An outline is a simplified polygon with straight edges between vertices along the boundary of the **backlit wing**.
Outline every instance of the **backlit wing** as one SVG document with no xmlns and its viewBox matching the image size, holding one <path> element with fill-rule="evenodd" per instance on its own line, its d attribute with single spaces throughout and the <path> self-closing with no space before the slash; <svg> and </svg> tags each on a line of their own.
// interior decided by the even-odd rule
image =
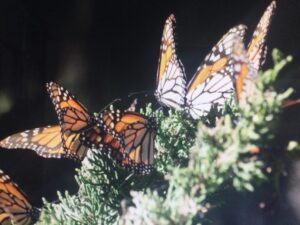
<svg viewBox="0 0 300 225">
<path fill-rule="evenodd" d="M 241 42 L 236 42 L 234 46 L 234 50 L 232 56 L 234 68 L 234 84 L 236 95 L 237 100 L 240 106 L 241 106 L 246 103 L 246 97 L 252 94 L 256 87 L 255 88 L 257 78 L 257 74 L 258 72 L 255 67 L 250 61 L 247 55 L 247 53 L 243 43 Z"/>
<path fill-rule="evenodd" d="M 272 1 L 265 11 L 258 24 L 254 32 L 251 40 L 248 46 L 247 55 L 254 68 L 258 71 L 264 63 L 266 54 L 267 52 L 266 42 L 266 38 L 272 18 L 274 14 L 274 12 L 276 8 L 276 2 Z"/>
<path fill-rule="evenodd" d="M 175 49 L 174 34 L 174 24 L 175 20 L 174 15 L 170 15 L 168 19 L 166 20 L 163 32 L 160 49 L 160 55 L 157 73 L 156 84 L 157 88 L 155 92 L 155 95 L 159 103 L 166 106 L 174 108 L 178 110 L 182 110 L 184 105 L 184 100 L 186 92 L 186 81 L 185 76 L 184 69 L 181 62 L 177 57 Z"/>
<path fill-rule="evenodd" d="M 50 126 L 37 128 L 14 134 L 4 139 L 0 143 L 1 148 L 16 149 L 31 149 L 35 151 L 39 155 L 46 158 L 61 158 L 65 153 L 62 144 L 61 134 L 61 130 L 59 125 Z"/>
<path fill-rule="evenodd" d="M 186 109 L 188 113 L 192 118 L 197 119 L 201 116 L 209 112 L 213 104 L 218 104 L 218 106 L 223 106 L 227 98 L 230 97 L 233 92 L 233 84 L 232 79 L 234 74 L 231 56 L 234 44 L 237 41 L 241 41 L 244 36 L 246 28 L 244 25 L 238 25 L 227 32 L 222 38 L 213 48 L 211 52 L 205 57 L 204 61 L 197 70 L 197 71 L 189 83 L 187 88 L 186 103 Z"/>
<path fill-rule="evenodd" d="M 142 174 L 147 174 L 151 172 L 153 166 L 154 144 L 154 135 L 156 131 L 156 124 L 153 118 L 148 117 L 135 112 L 126 111 L 122 112 L 119 110 L 114 111 L 106 110 L 99 115 L 100 119 L 105 124 L 101 124 L 107 131 L 107 133 L 112 134 L 111 140 L 115 140 L 110 145 L 112 153 L 115 153 L 115 160 L 123 167 L 135 173 Z"/>
<path fill-rule="evenodd" d="M 63 143 L 63 147 L 65 152 L 68 157 L 76 159 L 81 160 L 85 157 L 88 147 L 84 145 L 82 140 L 87 139 L 84 137 L 88 131 L 88 135 L 96 139 L 97 133 L 98 131 L 96 127 L 92 128 L 91 120 L 90 115 L 85 107 L 69 92 L 54 82 L 49 82 L 51 83 L 47 83 L 47 90 L 51 98 L 57 112 L 61 129 L 61 138 Z"/>
<path fill-rule="evenodd" d="M 124 146 L 121 150 L 122 154 L 123 152 L 124 159 L 121 163 L 123 167 L 127 168 L 132 171 L 139 174 L 148 174 L 152 171 L 153 167 L 154 155 L 154 142 L 156 130 L 156 124 L 153 118 L 148 118 L 128 125 L 123 131 L 124 141 Z"/>
</svg>

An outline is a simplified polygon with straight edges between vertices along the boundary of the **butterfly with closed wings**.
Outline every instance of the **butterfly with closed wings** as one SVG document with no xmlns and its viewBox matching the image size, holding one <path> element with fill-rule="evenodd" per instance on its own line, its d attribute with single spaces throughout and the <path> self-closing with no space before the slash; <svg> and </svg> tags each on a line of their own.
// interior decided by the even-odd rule
<svg viewBox="0 0 300 225">
<path fill-rule="evenodd" d="M 246 27 L 242 25 L 239 25 L 229 30 L 213 48 L 211 52 L 207 55 L 188 84 L 186 85 L 185 73 L 182 65 L 176 54 L 174 38 L 174 25 L 175 19 L 172 14 L 166 21 L 161 42 L 159 64 L 157 74 L 157 88 L 155 92 L 155 95 L 158 101 L 163 105 L 174 108 L 178 110 L 185 110 L 192 118 L 197 119 L 208 113 L 212 105 L 217 104 L 221 107 L 225 102 L 225 100 L 231 96 L 233 92 L 233 84 L 232 79 L 234 74 L 233 59 L 231 56 L 233 49 L 234 43 L 241 40 L 244 36 Z"/>
<path fill-rule="evenodd" d="M 235 89 L 237 101 L 241 104 L 245 104 L 245 97 L 253 90 L 255 83 L 258 77 L 258 71 L 264 63 L 267 51 L 266 39 L 269 29 L 270 24 L 276 8 L 276 2 L 272 1 L 265 11 L 258 24 L 254 32 L 251 40 L 249 44 L 247 50 L 245 50 L 244 46 L 236 45 L 236 55 L 237 68 L 240 68 L 239 71 L 235 71 L 236 73 L 234 81 L 235 81 Z"/>
</svg>

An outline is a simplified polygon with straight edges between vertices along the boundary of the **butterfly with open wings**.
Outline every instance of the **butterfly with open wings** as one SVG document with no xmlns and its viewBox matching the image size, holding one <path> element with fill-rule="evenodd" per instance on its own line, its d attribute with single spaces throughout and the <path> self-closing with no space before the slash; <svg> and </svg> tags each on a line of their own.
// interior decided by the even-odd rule
<svg viewBox="0 0 300 225">
<path fill-rule="evenodd" d="M 137 173 L 145 174 L 150 172 L 152 168 L 153 162 L 155 122 L 152 118 L 149 118 L 138 113 L 126 110 L 120 114 L 120 110 L 112 111 L 106 109 L 96 118 L 88 112 L 86 108 L 68 91 L 54 82 L 47 83 L 47 88 L 58 115 L 60 126 L 58 125 L 37 128 L 11 135 L 0 142 L 0 147 L 12 149 L 18 148 L 25 149 L 31 149 L 41 156 L 48 158 L 70 158 L 81 161 L 85 156 L 88 150 L 92 148 L 109 153 L 122 167 Z M 133 110 L 133 105 L 128 109 Z"/>
</svg>

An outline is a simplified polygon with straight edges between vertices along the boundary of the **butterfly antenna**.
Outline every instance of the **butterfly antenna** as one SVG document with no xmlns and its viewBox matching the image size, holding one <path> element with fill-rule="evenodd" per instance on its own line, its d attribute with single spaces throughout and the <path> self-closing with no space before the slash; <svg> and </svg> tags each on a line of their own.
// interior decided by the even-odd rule
<svg viewBox="0 0 300 225">
<path fill-rule="evenodd" d="M 132 111 L 132 112 L 136 111 L 137 102 L 138 102 L 137 98 L 136 98 L 132 101 L 131 105 L 124 111 Z"/>
<path fill-rule="evenodd" d="M 163 108 L 163 106 L 156 102 L 155 103 L 153 106 L 154 108 L 158 105 L 160 106 L 154 111 L 157 111 Z"/>
<path fill-rule="evenodd" d="M 118 101 L 122 101 L 120 100 L 122 99 L 119 98 L 115 99 L 108 104 L 99 111 L 100 114 L 102 112 L 111 105 Z"/>
<path fill-rule="evenodd" d="M 137 95 L 144 94 L 147 98 L 148 95 L 152 95 L 153 93 L 154 92 L 147 90 L 149 91 L 144 91 L 134 92 L 129 94 L 128 97 L 131 97 Z"/>
<path fill-rule="evenodd" d="M 300 103 L 300 97 L 299 99 L 293 100 L 288 100 L 283 103 L 282 108 L 286 108 Z"/>
</svg>

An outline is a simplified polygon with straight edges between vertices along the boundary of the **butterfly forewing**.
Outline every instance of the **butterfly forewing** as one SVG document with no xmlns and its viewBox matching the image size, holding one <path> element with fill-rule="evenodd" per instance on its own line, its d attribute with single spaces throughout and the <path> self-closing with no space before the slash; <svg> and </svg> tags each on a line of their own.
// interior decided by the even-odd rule
<svg viewBox="0 0 300 225">
<path fill-rule="evenodd" d="M 232 80 L 233 76 L 233 67 L 231 55 L 233 50 L 234 43 L 241 40 L 243 38 L 246 28 L 245 26 L 239 25 L 229 30 L 213 48 L 211 52 L 206 56 L 204 61 L 197 70 L 187 87 L 186 104 L 186 109 L 191 116 L 195 119 L 198 119 L 199 117 L 208 113 L 213 104 L 218 104 L 218 106 L 222 106 L 225 102 L 226 99 L 230 97 L 234 89 Z"/>
<path fill-rule="evenodd" d="M 247 56 L 255 69 L 258 71 L 263 64 L 264 63 L 267 50 L 266 42 L 266 38 L 272 18 L 274 14 L 276 7 L 276 2 L 272 1 L 265 11 L 258 24 L 254 32 L 251 40 L 248 46 Z"/>
<path fill-rule="evenodd" d="M 99 144 L 94 142 L 99 139 L 95 137 L 97 130 L 96 123 L 93 123 L 89 113 L 85 107 L 68 91 L 54 82 L 47 83 L 47 89 L 57 112 L 61 128 L 61 136 L 64 149 L 66 156 L 72 158 L 80 160 L 84 158 L 89 147 L 94 147 Z M 85 136 L 87 133 L 94 139 L 90 140 Z M 94 145 L 94 146 L 90 146 L 89 144 Z M 94 131 L 94 134 L 90 133 Z"/>
<path fill-rule="evenodd" d="M 254 32 L 251 40 L 246 51 L 242 43 L 237 44 L 233 56 L 236 70 L 235 71 L 235 87 L 237 100 L 240 106 L 246 103 L 246 97 L 250 95 L 256 89 L 255 84 L 258 77 L 258 71 L 264 63 L 266 54 L 267 52 L 266 39 L 270 24 L 276 8 L 276 2 L 272 1 L 265 11 L 258 24 Z"/>
<path fill-rule="evenodd" d="M 170 15 L 166 21 L 165 24 L 161 41 L 160 50 L 160 55 L 158 68 L 157 73 L 157 79 L 156 81 L 158 86 L 159 81 L 163 78 L 162 77 L 163 74 L 166 69 L 168 63 L 171 58 L 175 53 L 174 31 L 174 27 L 175 19 L 174 15 Z"/>
<path fill-rule="evenodd" d="M 174 35 L 174 25 L 175 19 L 172 14 L 166 21 L 163 32 L 160 49 L 160 54 L 158 68 L 157 73 L 156 88 L 155 95 L 159 103 L 166 106 L 172 107 L 178 110 L 182 110 L 183 108 L 186 91 L 186 81 L 185 76 L 184 69 L 181 63 L 176 54 L 175 48 Z"/>
</svg>

